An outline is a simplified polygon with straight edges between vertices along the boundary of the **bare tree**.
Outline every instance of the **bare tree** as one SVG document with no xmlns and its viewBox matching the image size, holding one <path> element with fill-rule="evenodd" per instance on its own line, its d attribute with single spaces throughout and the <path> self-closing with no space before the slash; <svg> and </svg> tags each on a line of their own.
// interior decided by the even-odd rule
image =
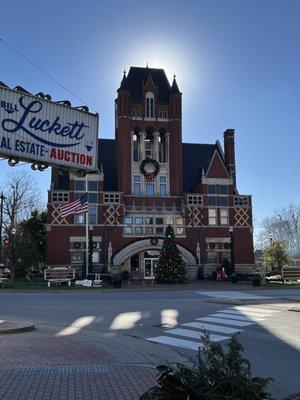
<svg viewBox="0 0 300 400">
<path fill-rule="evenodd" d="M 3 217 L 4 229 L 8 229 L 26 219 L 30 216 L 32 211 L 36 209 L 40 210 L 42 209 L 41 194 L 37 184 L 33 177 L 28 172 L 18 172 L 11 173 L 2 188 L 5 197 L 4 204 L 4 215 Z"/>
<path fill-rule="evenodd" d="M 256 237 L 256 248 L 262 248 L 269 244 L 271 239 L 277 241 L 285 242 L 288 249 L 293 250 L 300 250 L 300 204 L 291 204 L 286 207 L 283 207 L 277 210 L 275 210 L 273 215 L 263 220 L 262 225 L 262 229 Z"/>
<path fill-rule="evenodd" d="M 13 279 L 16 266 L 24 248 L 24 245 L 26 238 L 20 228 L 20 223 L 29 218 L 33 210 L 41 211 L 43 207 L 39 188 L 34 178 L 29 173 L 18 171 L 9 175 L 5 184 L 1 187 L 5 198 L 4 200 L 3 215 L 3 227 L 4 235 L 10 238 L 11 245 L 5 248 L 4 249 L 4 253 L 9 263 Z"/>
</svg>

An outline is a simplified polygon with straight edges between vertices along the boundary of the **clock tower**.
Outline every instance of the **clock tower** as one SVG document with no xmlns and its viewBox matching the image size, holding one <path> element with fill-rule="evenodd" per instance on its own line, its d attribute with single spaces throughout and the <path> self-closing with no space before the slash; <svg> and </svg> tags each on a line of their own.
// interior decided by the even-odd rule
<svg viewBox="0 0 300 400">
<path fill-rule="evenodd" d="M 181 94 L 174 75 L 172 86 L 169 82 L 163 69 L 131 67 L 127 76 L 125 72 L 118 91 L 118 95 L 115 104 L 117 173 L 118 189 L 126 195 L 152 197 L 178 196 L 182 195 L 182 129 Z"/>
</svg>

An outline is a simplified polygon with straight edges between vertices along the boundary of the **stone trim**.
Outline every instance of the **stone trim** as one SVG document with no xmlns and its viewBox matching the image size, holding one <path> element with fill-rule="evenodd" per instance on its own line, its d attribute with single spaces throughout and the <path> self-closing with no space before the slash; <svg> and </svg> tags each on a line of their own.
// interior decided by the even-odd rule
<svg viewBox="0 0 300 400">
<path fill-rule="evenodd" d="M 163 243 L 163 239 L 158 239 L 157 245 L 151 245 L 151 239 L 145 239 L 143 240 L 139 240 L 132 243 L 122 249 L 113 256 L 113 264 L 116 265 L 120 264 L 132 255 L 148 249 L 154 249 L 161 250 Z M 179 250 L 182 256 L 184 261 L 188 264 L 196 264 L 196 260 L 193 254 L 189 251 L 183 247 L 181 245 L 177 244 Z"/>
</svg>

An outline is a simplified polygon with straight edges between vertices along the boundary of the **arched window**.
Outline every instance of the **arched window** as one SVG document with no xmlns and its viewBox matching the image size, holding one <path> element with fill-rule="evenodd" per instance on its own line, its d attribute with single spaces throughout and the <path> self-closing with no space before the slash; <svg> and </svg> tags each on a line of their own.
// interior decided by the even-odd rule
<svg viewBox="0 0 300 400">
<path fill-rule="evenodd" d="M 139 160 L 139 149 L 140 135 L 138 133 L 134 133 L 132 137 L 133 143 L 133 160 L 134 162 L 138 162 Z"/>
<path fill-rule="evenodd" d="M 147 92 L 146 95 L 146 101 L 145 105 L 146 109 L 146 117 L 149 118 L 154 118 L 154 94 L 151 92 Z"/>
</svg>

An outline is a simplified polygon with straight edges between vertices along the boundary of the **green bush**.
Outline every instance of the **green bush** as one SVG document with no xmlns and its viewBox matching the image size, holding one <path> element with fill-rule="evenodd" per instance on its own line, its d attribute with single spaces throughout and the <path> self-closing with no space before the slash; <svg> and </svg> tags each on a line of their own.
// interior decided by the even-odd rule
<svg viewBox="0 0 300 400">
<path fill-rule="evenodd" d="M 178 363 L 175 367 L 163 365 L 157 366 L 158 374 L 158 386 L 151 389 L 141 396 L 140 400 L 265 400 L 272 399 L 271 395 L 266 391 L 266 387 L 271 378 L 252 377 L 250 362 L 241 356 L 242 347 L 234 336 L 228 346 L 228 353 L 224 352 L 220 344 L 211 343 L 206 335 L 204 349 L 200 350 L 196 364 L 191 368 Z M 290 397 L 286 400 L 299 399 L 299 397 Z"/>
</svg>

